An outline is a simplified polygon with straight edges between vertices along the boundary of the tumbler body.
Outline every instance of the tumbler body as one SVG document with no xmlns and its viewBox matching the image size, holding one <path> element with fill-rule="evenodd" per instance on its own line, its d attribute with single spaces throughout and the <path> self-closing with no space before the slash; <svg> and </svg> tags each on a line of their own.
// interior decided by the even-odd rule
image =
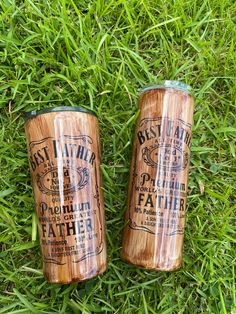
<svg viewBox="0 0 236 314">
<path fill-rule="evenodd" d="M 174 81 L 165 81 L 164 84 L 147 88 L 141 92 L 138 103 L 140 112 L 136 125 L 130 174 L 128 197 L 128 204 L 126 214 L 126 224 L 123 237 L 122 258 L 128 262 L 144 268 L 166 271 L 172 271 L 179 268 L 182 263 L 182 256 L 186 205 L 187 197 L 191 134 L 194 102 L 193 98 L 190 94 L 188 85 Z"/>
<path fill-rule="evenodd" d="M 103 196 L 101 189 L 99 128 L 97 117 L 93 112 L 80 107 L 57 107 L 44 110 L 27 113 L 25 127 L 30 168 L 35 201 L 35 206 L 38 222 L 39 237 L 43 260 L 44 277 L 51 283 L 67 283 L 86 280 L 104 272 L 106 268 L 106 251 Z"/>
</svg>

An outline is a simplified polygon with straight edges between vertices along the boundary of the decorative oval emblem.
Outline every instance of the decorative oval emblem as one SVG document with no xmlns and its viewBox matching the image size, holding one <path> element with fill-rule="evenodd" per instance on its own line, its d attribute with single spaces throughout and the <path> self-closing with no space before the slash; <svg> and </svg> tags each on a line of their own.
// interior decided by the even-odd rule
<svg viewBox="0 0 236 314">
<path fill-rule="evenodd" d="M 159 145 L 161 146 L 155 145 L 157 146 L 152 146 L 143 148 L 142 152 L 142 156 L 146 164 L 152 167 L 161 169 L 164 171 L 169 171 L 167 170 L 176 171 L 180 171 L 184 169 L 185 169 L 188 164 L 189 160 L 189 156 L 188 152 L 184 151 L 182 155 L 182 153 L 180 149 L 176 147 L 172 147 L 169 145 Z"/>
<path fill-rule="evenodd" d="M 54 167 L 46 171 L 41 175 L 38 174 L 36 177 L 37 184 L 41 192 L 48 195 L 58 195 L 62 188 L 64 194 L 72 193 L 81 189 L 88 183 L 89 174 L 89 170 L 86 168 L 78 167 L 77 169 L 68 167 L 64 167 L 62 173 L 58 173 L 58 168 Z"/>
</svg>

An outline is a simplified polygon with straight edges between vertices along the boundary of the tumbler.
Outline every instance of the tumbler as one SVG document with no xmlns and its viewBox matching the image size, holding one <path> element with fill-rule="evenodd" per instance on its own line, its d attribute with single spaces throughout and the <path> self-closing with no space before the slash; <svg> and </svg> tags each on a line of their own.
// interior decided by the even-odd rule
<svg viewBox="0 0 236 314">
<path fill-rule="evenodd" d="M 136 125 L 130 174 L 128 197 L 128 204 L 126 212 L 126 223 L 124 231 L 121 256 L 126 261 L 132 264 L 149 269 L 164 271 L 172 271 L 178 269 L 182 264 L 182 257 L 185 217 L 187 197 L 191 134 L 194 100 L 190 92 L 190 86 L 176 81 L 165 81 L 162 85 L 153 86 L 145 88 L 141 91 L 138 104 L 140 112 Z"/>
<path fill-rule="evenodd" d="M 44 277 L 51 283 L 68 283 L 87 280 L 104 272 L 106 268 L 106 250 L 103 195 L 101 189 L 99 128 L 97 118 L 94 112 L 81 107 L 56 107 L 36 111 L 32 111 L 25 114 L 25 128 L 29 160 L 38 226 L 39 237 L 43 262 Z"/>
</svg>

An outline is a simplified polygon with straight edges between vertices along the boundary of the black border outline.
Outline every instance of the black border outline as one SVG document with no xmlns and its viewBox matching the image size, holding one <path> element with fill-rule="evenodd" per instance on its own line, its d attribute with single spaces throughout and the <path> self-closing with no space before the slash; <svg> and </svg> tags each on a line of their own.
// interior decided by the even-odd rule
<svg viewBox="0 0 236 314">
<path fill-rule="evenodd" d="M 95 176 L 95 189 L 96 193 L 93 197 L 98 200 L 97 201 L 98 214 L 100 227 L 100 242 L 99 244 L 94 251 L 88 253 L 83 256 L 77 260 L 75 261 L 71 261 L 74 263 L 78 263 L 88 258 L 88 257 L 95 256 L 99 255 L 103 250 L 104 249 L 103 232 L 103 223 L 101 213 L 101 207 L 99 194 L 98 177 L 98 172 L 97 174 L 98 168 L 95 160 L 94 166 Z M 85 143 L 87 138 L 88 143 L 91 144 L 93 143 L 93 139 L 90 136 L 86 135 L 73 136 L 71 135 L 63 135 L 58 138 L 65 137 L 70 139 L 79 140 L 83 140 Z M 53 258 L 48 258 L 44 256 L 43 257 L 43 262 L 45 263 L 49 263 L 59 265 L 65 265 L 68 263 L 62 263 Z M 47 137 L 45 138 L 37 141 L 33 141 L 29 143 L 29 146 L 31 150 L 35 145 L 36 145 L 40 144 L 44 142 L 48 139 L 54 139 L 54 137 Z"/>
<path fill-rule="evenodd" d="M 129 209 L 128 207 L 129 218 L 128 225 L 130 229 L 135 230 L 140 230 L 154 235 L 157 236 L 161 233 L 157 233 L 153 232 L 152 230 L 148 228 L 143 226 L 137 225 L 135 221 L 132 220 L 131 215 L 131 201 L 129 201 Z M 143 126 L 149 122 L 155 121 L 159 121 L 164 119 L 167 120 L 172 120 L 168 117 L 159 117 L 155 118 L 143 118 L 139 123 L 139 128 Z M 136 192 L 134 191 L 135 183 L 135 177 L 137 176 L 136 171 L 136 164 L 137 150 L 137 146 L 135 149 L 134 159 L 135 158 L 132 171 L 133 172 L 132 183 L 132 190 L 130 191 Z M 183 236 L 184 232 L 184 228 L 181 232 L 177 229 L 165 234 L 167 236 L 173 236 L 178 234 Z M 192 125 L 193 124 L 187 123 L 181 119 L 175 119 L 186 126 L 192 130 Z M 183 170 L 186 168 L 182 169 Z"/>
</svg>

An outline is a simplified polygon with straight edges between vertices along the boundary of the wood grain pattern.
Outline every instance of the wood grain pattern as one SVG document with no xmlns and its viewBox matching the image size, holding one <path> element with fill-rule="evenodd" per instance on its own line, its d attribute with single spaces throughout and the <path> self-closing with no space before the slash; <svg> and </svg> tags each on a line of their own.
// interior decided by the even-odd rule
<svg viewBox="0 0 236 314">
<path fill-rule="evenodd" d="M 99 128 L 97 118 L 89 113 L 63 111 L 61 112 L 51 112 L 38 115 L 28 120 L 25 125 L 29 159 L 34 194 L 36 211 L 38 219 L 38 228 L 43 261 L 44 274 L 47 280 L 52 283 L 67 283 L 86 280 L 104 272 L 106 268 L 106 251 L 103 196 L 101 191 L 100 158 Z"/>
<path fill-rule="evenodd" d="M 184 231 L 190 152 L 191 130 L 194 101 L 192 96 L 185 92 L 171 88 L 162 88 L 145 91 L 139 96 L 139 104 L 140 114 L 136 126 L 130 174 L 128 207 L 126 213 L 126 224 L 123 237 L 123 245 L 121 255 L 124 260 L 141 267 L 165 271 L 172 271 L 178 269 L 182 263 L 182 255 Z"/>
</svg>

